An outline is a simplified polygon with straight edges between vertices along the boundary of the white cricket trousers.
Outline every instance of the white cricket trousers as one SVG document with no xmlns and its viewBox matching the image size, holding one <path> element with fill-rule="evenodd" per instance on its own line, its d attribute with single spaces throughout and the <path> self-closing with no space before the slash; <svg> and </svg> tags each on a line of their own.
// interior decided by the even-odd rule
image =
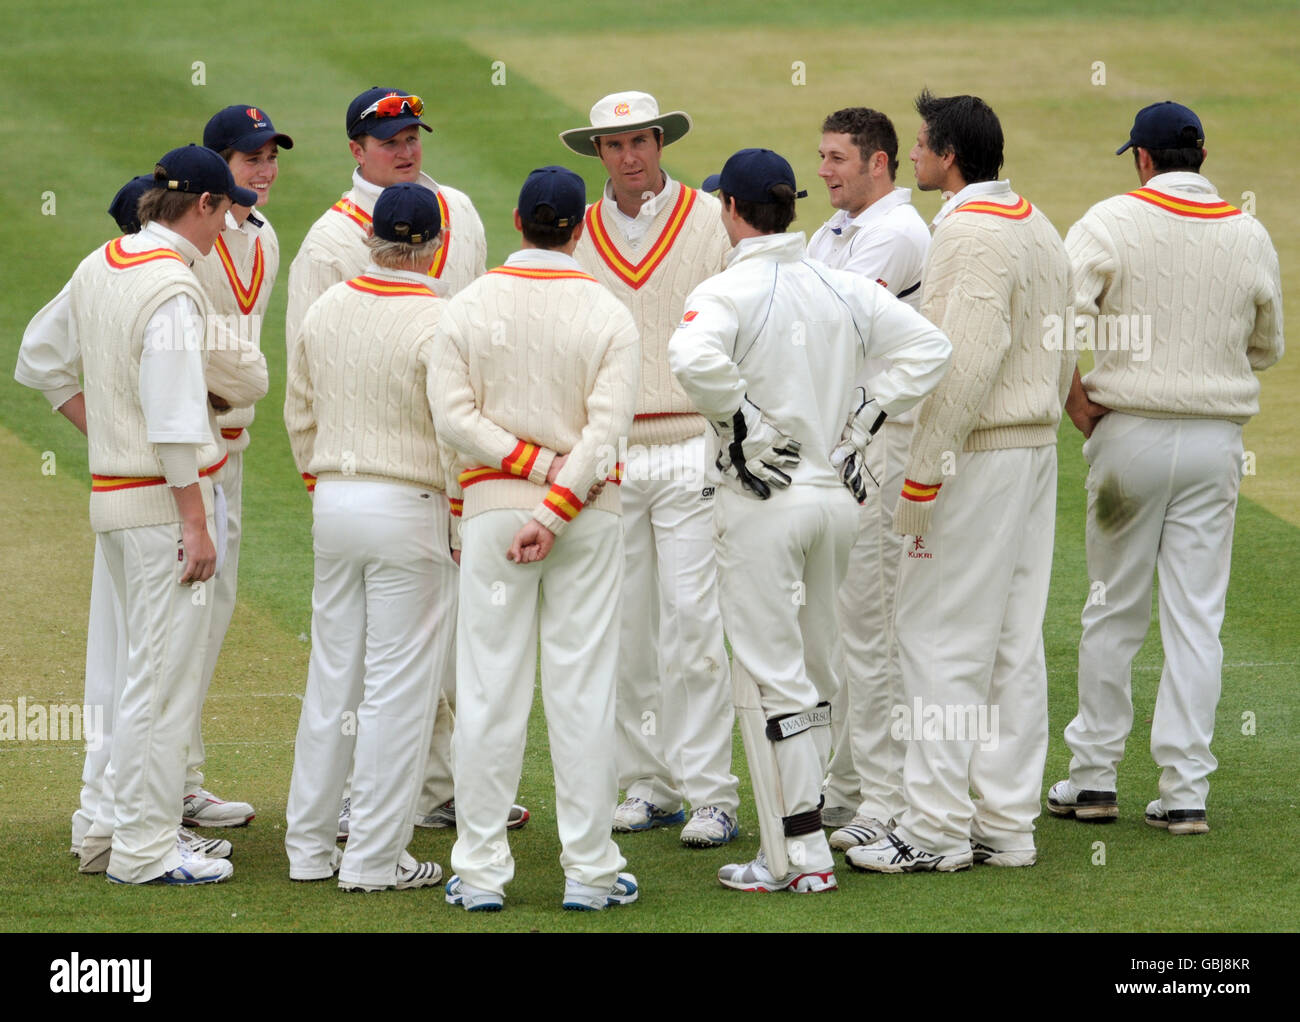
<svg viewBox="0 0 1300 1022">
<path fill-rule="evenodd" d="M 1082 614 L 1083 631 L 1079 651 L 1079 712 L 1064 731 L 1071 752 L 1070 781 L 1083 790 L 1117 791 L 1117 771 L 1132 724 L 1131 665 L 1148 632 L 1154 572 L 1159 576 L 1159 623 L 1165 658 L 1152 721 L 1150 753 L 1161 770 L 1159 793 L 1164 809 L 1205 809 L 1210 775 L 1218 764 L 1210 749 L 1221 684 L 1223 653 L 1219 638 L 1229 581 L 1234 522 L 1242 471 L 1242 426 L 1213 419 L 1152 419 L 1112 412 L 1102 418 L 1083 449 L 1089 463 L 1086 536 L 1090 593 Z"/>
<path fill-rule="evenodd" d="M 905 745 L 891 735 L 891 708 L 901 702 L 902 688 L 894 630 L 894 606 L 904 538 L 893 529 L 892 518 L 901 493 L 913 426 L 888 422 L 867 449 L 867 465 L 880 484 L 860 509 L 858 535 L 850 554 L 847 572 L 838 592 L 837 607 L 844 661 L 840 671 L 843 693 L 832 699 L 832 735 L 834 748 L 824 793 L 826 805 L 856 807 L 857 814 L 885 821 L 900 816 L 905 806 L 901 783 Z"/>
<path fill-rule="evenodd" d="M 448 534 L 448 503 L 443 493 L 398 483 L 355 480 L 324 480 L 317 484 L 313 503 L 315 566 L 311 658 L 299 727 L 287 811 L 286 847 L 293 879 L 322 879 L 330 877 L 339 805 L 349 766 L 353 766 L 350 836 L 339 873 L 340 881 L 373 885 L 395 884 L 398 859 L 414 832 L 414 807 L 430 736 L 437 683 L 450 647 L 456 612 L 456 569 L 444 542 Z"/>
<path fill-rule="evenodd" d="M 674 813 L 686 798 L 692 807 L 717 806 L 735 818 L 738 807 L 738 782 L 731 770 L 731 744 L 734 709 L 731 698 L 729 668 L 718 605 L 716 565 L 713 546 L 713 509 L 718 473 L 706 469 L 706 440 L 702 435 L 680 443 L 630 448 L 621 488 L 625 563 L 617 708 L 619 785 L 626 793 Z"/>
<path fill-rule="evenodd" d="M 761 708 L 767 717 L 805 712 L 830 699 L 837 687 L 835 594 L 843 580 L 858 523 L 858 506 L 845 488 L 795 486 L 761 500 L 721 487 L 715 515 L 722 615 L 733 654 L 758 685 Z M 774 744 L 787 816 L 818 809 L 829 752 L 829 727 L 818 727 Z M 824 832 L 802 836 L 808 868 L 824 868 L 831 860 Z"/>
<path fill-rule="evenodd" d="M 189 726 L 196 710 L 212 609 L 211 582 L 181 585 L 183 547 L 180 523 L 101 532 L 99 542 L 125 622 L 126 666 L 112 717 L 111 796 L 102 805 L 91 832 L 102 836 L 107 828 L 99 818 L 112 811 L 112 849 L 107 873 L 125 882 L 142 884 L 180 865 L 176 834 L 182 797 Z M 207 517 L 209 536 L 214 535 L 214 521 Z"/>
<path fill-rule="evenodd" d="M 126 661 L 125 621 L 104 554 L 102 540 L 97 535 L 94 554 L 88 616 L 84 703 L 86 707 L 86 746 L 79 807 L 72 816 L 72 848 L 79 848 L 98 815 L 102 824 L 94 836 L 107 837 L 112 834 L 113 806 L 111 763 L 111 746 L 114 710 L 125 675 Z M 91 707 L 98 707 L 102 725 L 98 733 L 92 734 L 88 728 L 95 717 Z"/>
<path fill-rule="evenodd" d="M 211 582 L 213 609 L 198 705 L 190 732 L 184 793 L 193 793 L 203 788 L 204 777 L 202 772 L 205 756 L 201 730 L 203 711 L 224 641 L 236 605 L 240 543 L 242 535 L 242 472 L 243 451 L 229 454 L 220 478 L 226 501 L 226 546 L 221 570 Z"/>
<path fill-rule="evenodd" d="M 626 864 L 611 835 L 617 788 L 614 720 L 622 550 L 622 530 L 617 514 L 585 509 L 561 532 L 548 556 L 539 562 L 517 565 L 505 557 L 516 533 L 531 517 L 526 510 L 502 509 L 478 513 L 463 523 L 457 656 L 457 716 L 454 752 L 458 835 L 451 854 L 452 868 L 468 885 L 501 895 L 516 872 L 505 825 L 517 793 L 537 671 L 539 634 L 541 642 L 541 684 L 556 790 L 556 815 L 564 877 L 592 887 L 611 887 Z"/>
<path fill-rule="evenodd" d="M 1001 851 L 1032 850 L 1047 747 L 1047 685 L 1042 629 L 1050 580 L 1055 525 L 1056 449 L 1047 446 L 960 454 L 955 476 L 946 477 L 934 508 L 930 533 L 907 538 L 899 579 L 895 621 L 905 701 L 891 712 L 891 725 L 907 743 L 904 765 L 905 810 L 897 830 L 909 843 L 939 855 L 967 854 L 972 839 Z"/>
</svg>

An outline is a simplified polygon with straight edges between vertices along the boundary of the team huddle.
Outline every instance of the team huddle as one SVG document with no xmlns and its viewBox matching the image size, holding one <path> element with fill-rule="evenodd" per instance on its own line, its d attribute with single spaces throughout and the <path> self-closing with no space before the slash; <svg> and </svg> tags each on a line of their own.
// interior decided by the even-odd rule
<svg viewBox="0 0 1300 1022">
<path fill-rule="evenodd" d="M 1150 742 L 1162 779 L 1144 819 L 1174 834 L 1204 834 L 1243 424 L 1259 410 L 1257 379 L 1284 351 L 1278 258 L 1262 225 L 1220 198 L 1200 172 L 1205 134 L 1194 112 L 1170 101 L 1141 109 L 1128 138 L 1141 188 L 1096 204 L 1065 236 L 1004 178 L 1002 126 L 976 96 L 917 97 L 916 185 L 946 200 L 928 228 L 897 181 L 898 137 L 888 116 L 856 106 L 823 120 L 819 172 L 836 213 L 810 239 L 789 230 L 801 192 L 788 161 L 767 149 L 740 149 L 696 190 L 661 169 L 662 150 L 690 133 L 691 118 L 638 91 L 607 95 L 559 139 L 570 152 L 601 161 L 609 178 L 594 204 L 572 170 L 546 165 L 526 176 L 512 217 L 520 248 L 490 270 L 482 220 L 468 196 L 422 172 L 423 101 L 399 89 L 371 88 L 346 110 L 353 187 L 311 226 L 289 270 L 284 421 L 313 512 L 312 644 L 287 807 L 289 877 L 357 891 L 444 886 L 445 901 L 472 911 L 500 911 L 516 869 L 507 834 L 531 819 L 517 798 L 538 663 L 554 774 L 565 909 L 596 910 L 637 901 L 642 891 L 613 835 L 680 825 L 683 846 L 729 844 L 743 822 L 730 742 L 738 719 L 751 775 L 758 858 L 720 868 L 718 882 L 740 891 L 834 891 L 835 850 L 855 869 L 885 873 L 1032 866 L 1049 732 L 1043 632 L 1054 544 L 1058 429 L 1063 410 L 1086 438 L 1088 595 L 1079 654 L 1079 712 L 1066 730 L 1071 775 L 1050 787 L 1047 810 L 1088 822 L 1117 818 L 1117 773 L 1132 722 L 1130 667 L 1146 633 L 1157 570 L 1165 657 Z M 259 328 L 279 269 L 279 242 L 263 210 L 290 139 L 257 107 L 232 105 L 208 121 L 203 144 L 173 150 L 119 192 L 110 209 L 123 234 L 92 253 L 25 331 L 16 374 L 87 435 L 95 541 L 85 702 L 105 706 L 105 740 L 87 755 L 71 844 L 82 870 L 122 884 L 219 882 L 232 877 L 230 842 L 194 831 L 247 825 L 255 809 L 204 788 L 201 711 L 234 610 L 241 534 L 243 462 L 255 405 L 269 390 Z M 455 827 L 450 877 L 407 851 L 415 827 Z M 1080 377 L 1078 349 L 1093 348 L 1096 368 Z"/>
</svg>

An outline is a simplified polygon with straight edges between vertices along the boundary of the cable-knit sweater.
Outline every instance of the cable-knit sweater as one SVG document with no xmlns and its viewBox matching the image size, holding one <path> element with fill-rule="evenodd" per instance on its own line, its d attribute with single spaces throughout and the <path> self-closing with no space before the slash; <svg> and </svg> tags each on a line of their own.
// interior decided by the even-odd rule
<svg viewBox="0 0 1300 1022">
<path fill-rule="evenodd" d="M 1039 447 L 1055 443 L 1064 397 L 1073 374 L 1074 352 L 1044 344 L 1045 323 L 1065 316 L 1071 297 L 1069 261 L 1057 231 L 1042 213 L 1010 189 L 1008 182 L 983 182 L 968 186 L 969 200 L 962 197 L 936 229 L 923 274 L 922 312 L 950 338 L 954 350 L 948 374 L 922 406 L 910 448 L 902 496 L 895 517 L 895 528 L 904 535 L 923 535 L 948 462 L 957 452 Z"/>
<path fill-rule="evenodd" d="M 1223 201 L 1201 174 L 1181 172 L 1153 176 L 1141 189 L 1097 203 L 1070 230 L 1065 242 L 1075 274 L 1075 312 L 1080 318 L 1079 346 L 1096 346 L 1095 368 L 1081 380 L 1090 399 L 1110 409 L 1148 417 L 1218 418 L 1242 424 L 1259 411 L 1259 383 L 1252 370 L 1266 369 L 1280 358 L 1284 349 L 1281 287 L 1277 254 L 1264 227 L 1254 218 Z"/>
<path fill-rule="evenodd" d="M 362 177 L 358 169 L 353 173 L 353 187 L 312 225 L 290 267 L 288 301 L 286 316 L 286 343 L 291 341 L 311 304 L 331 286 L 359 275 L 370 262 L 370 252 L 365 243 L 374 205 L 383 189 Z M 482 223 L 470 199 L 461 191 L 439 184 L 422 172 L 417 181 L 438 194 L 447 237 L 430 272 L 437 295 L 449 298 L 485 271 L 486 242 Z"/>
<path fill-rule="evenodd" d="M 260 345 L 261 330 L 279 267 L 279 246 L 275 230 L 259 211 L 253 213 L 263 222 L 259 228 L 249 219 L 237 229 L 223 231 L 209 255 L 195 262 L 193 270 L 209 301 L 209 355 L 207 375 L 210 390 L 225 397 L 236 384 L 257 392 L 254 402 L 266 394 L 268 386 L 267 364 Z M 229 453 L 240 453 L 251 443 L 247 429 L 254 419 L 254 403 L 237 405 L 217 418 L 217 425 Z"/>
<path fill-rule="evenodd" d="M 482 277 L 450 301 L 435 335 L 435 372 L 430 375 L 430 398 L 441 439 L 459 453 L 459 478 L 447 481 L 454 513 L 457 482 L 464 491 L 463 517 L 498 508 L 532 509 L 534 518 L 558 535 L 583 508 L 591 486 L 617 473 L 618 440 L 631 425 L 637 390 L 638 353 L 636 328 L 626 308 L 572 259 L 558 250 L 524 249 Z M 621 513 L 617 485 L 607 485 L 588 507 Z M 569 456 L 551 486 L 545 480 L 556 455 Z"/>
<path fill-rule="evenodd" d="M 444 490 L 444 469 L 427 397 L 426 369 L 434 331 L 447 303 L 435 295 L 426 276 L 416 272 L 384 269 L 371 264 L 362 275 L 330 288 L 308 311 L 290 350 L 285 409 L 285 419 L 295 463 L 312 489 L 317 478 L 397 482 L 432 489 Z"/>
<path fill-rule="evenodd" d="M 636 416 L 628 436 L 629 444 L 662 444 L 678 442 L 702 434 L 705 424 L 673 375 L 667 356 L 668 344 L 682 316 L 687 296 L 703 281 L 725 269 L 731 246 L 720 218 L 720 203 L 712 196 L 669 179 L 666 194 L 660 193 L 656 214 L 639 245 L 630 244 L 615 219 L 619 214 L 611 197 L 604 198 L 587 209 L 584 232 L 573 257 L 629 308 L 639 332 L 641 343 L 640 391 L 636 402 Z"/>
<path fill-rule="evenodd" d="M 81 263 L 69 284 L 69 322 L 83 361 L 89 463 L 92 479 L 90 514 L 92 528 L 99 532 L 179 522 L 181 517 L 150 433 L 141 395 L 141 363 L 149 321 L 164 303 L 180 295 L 189 296 L 201 314 L 207 315 L 206 298 L 186 262 L 174 249 L 162 246 L 158 232 L 147 229 L 136 235 L 117 239 L 91 253 Z M 176 382 L 177 390 L 195 393 L 194 415 L 187 417 L 194 430 L 174 442 L 195 443 L 201 496 L 210 514 L 213 504 L 211 476 L 225 461 L 203 420 L 207 410 L 203 372 L 205 352 L 195 351 L 181 363 L 192 378 Z M 152 338 L 152 344 L 179 343 L 181 339 L 166 335 Z"/>
</svg>

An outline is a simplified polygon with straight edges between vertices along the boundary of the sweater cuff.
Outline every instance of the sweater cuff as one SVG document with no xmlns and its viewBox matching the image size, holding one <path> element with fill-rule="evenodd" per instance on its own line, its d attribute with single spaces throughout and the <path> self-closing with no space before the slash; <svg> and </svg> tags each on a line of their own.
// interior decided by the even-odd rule
<svg viewBox="0 0 1300 1022">
<path fill-rule="evenodd" d="M 894 531 L 903 535 L 922 536 L 928 532 L 933 508 L 941 483 L 929 484 L 918 483 L 910 479 L 905 479 L 893 520 Z"/>
<path fill-rule="evenodd" d="M 301 474 L 308 493 L 313 493 L 317 482 L 317 476 L 305 472 Z"/>
<path fill-rule="evenodd" d="M 451 550 L 456 551 L 462 549 L 461 528 L 463 520 L 463 499 L 449 497 L 449 544 Z"/>
<path fill-rule="evenodd" d="M 548 449 L 535 444 L 520 440 L 513 449 L 501 462 L 501 470 L 513 476 L 525 479 L 537 485 L 546 485 L 546 477 L 556 454 Z"/>
<path fill-rule="evenodd" d="M 583 507 L 583 502 L 567 488 L 554 484 L 550 489 L 543 501 L 534 511 L 532 517 L 558 537 L 566 526 L 576 517 Z"/>
</svg>

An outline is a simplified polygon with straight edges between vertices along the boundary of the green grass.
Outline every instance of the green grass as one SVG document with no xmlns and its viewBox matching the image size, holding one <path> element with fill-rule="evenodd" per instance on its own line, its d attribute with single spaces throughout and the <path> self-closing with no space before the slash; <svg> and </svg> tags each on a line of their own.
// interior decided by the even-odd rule
<svg viewBox="0 0 1300 1022">
<path fill-rule="evenodd" d="M 211 786 L 255 803 L 259 819 L 235 838 L 235 882 L 198 891 L 123 890 L 77 874 L 67 851 L 67 818 L 75 803 L 82 753 L 72 744 L 0 745 L 0 928 L 16 930 L 997 930 L 1293 930 L 1300 908 L 1293 872 L 1300 754 L 1297 558 L 1300 456 L 1293 450 L 1295 359 L 1264 375 L 1264 410 L 1246 433 L 1260 463 L 1240 505 L 1225 631 L 1225 667 L 1207 837 L 1178 841 L 1141 824 L 1142 809 L 1157 787 L 1147 748 L 1161 650 L 1154 629 L 1135 666 L 1135 728 L 1121 775 L 1121 822 L 1103 828 L 1044 818 L 1035 869 L 896 878 L 839 872 L 840 896 L 748 898 L 717 887 L 716 866 L 754 853 L 753 833 L 728 849 L 689 853 L 672 832 L 629 836 L 619 843 L 646 891 L 642 904 L 593 918 L 562 913 L 549 758 L 539 708 L 531 727 L 521 794 L 535 818 L 512 842 L 519 867 L 505 914 L 484 920 L 447 908 L 432 891 L 345 898 L 329 885 L 291 885 L 282 848 L 284 809 L 307 652 L 311 589 L 310 506 L 294 471 L 279 413 L 284 387 L 283 315 L 288 264 L 310 222 L 347 186 L 350 165 L 341 130 L 347 100 L 369 84 L 399 84 L 426 97 L 435 133 L 426 140 L 426 170 L 472 195 L 487 227 L 491 260 L 501 260 L 514 244 L 507 216 L 527 170 L 554 161 L 583 171 L 594 195 L 600 168 L 561 149 L 555 134 L 582 123 L 594 99 L 618 88 L 644 88 L 693 115 L 697 130 L 666 153 L 668 170 L 694 184 L 739 146 L 765 144 L 786 153 L 811 191 L 796 226 L 810 231 L 830 212 L 815 175 L 820 118 L 839 106 L 866 103 L 891 113 L 904 143 L 899 183 L 912 185 L 905 154 L 915 127 L 909 100 L 921 86 L 983 94 L 1001 115 L 1008 139 L 1006 173 L 1064 231 L 1093 201 L 1135 185 L 1131 161 L 1113 157 L 1138 106 L 1167 97 L 1190 103 L 1206 122 L 1211 157 L 1205 171 L 1231 201 L 1250 190 L 1279 250 L 1288 292 L 1300 281 L 1296 143 L 1286 132 L 1300 80 L 1293 4 L 1243 3 L 1224 21 L 1209 4 L 1102 3 L 1067 11 L 1047 2 L 1009 3 L 976 17 L 968 3 L 893 6 L 852 17 L 832 4 L 660 5 L 638 18 L 623 4 L 591 3 L 571 15 L 517 0 L 488 6 L 434 5 L 399 44 L 390 18 L 366 19 L 353 4 L 319 3 L 308 18 L 276 5 L 242 6 L 254 33 L 162 15 L 163 4 L 52 3 L 38 16 L 5 2 L 9 57 L 0 70 L 0 159 L 5 171 L 0 350 L 12 366 L 24 324 L 113 227 L 104 210 L 115 188 L 170 147 L 198 138 L 207 115 L 229 102 L 256 102 L 294 139 L 268 209 L 282 240 L 282 268 L 263 339 L 273 378 L 247 454 L 241 602 L 206 711 Z M 92 535 L 85 517 L 85 446 L 37 393 L 0 385 L 0 516 L 7 538 L 0 552 L 0 700 L 79 701 Z M 1075 707 L 1075 657 L 1084 595 L 1082 466 L 1078 438 L 1067 426 L 1062 438 L 1056 557 L 1046 625 L 1052 735 L 1045 784 L 1063 776 L 1069 758 L 1060 736 Z M 418 831 L 413 849 L 448 864 L 449 833 Z M 41 452 L 57 452 L 58 475 L 40 474 Z M 490 84 L 494 60 L 506 62 L 507 85 Z M 191 85 L 192 62 L 205 61 L 206 86 Z M 55 192 L 57 216 L 41 215 L 43 192 Z M 1106 62 L 1107 85 L 1089 82 L 1096 60 Z M 791 84 L 792 62 L 805 63 L 807 85 Z M 916 203 L 928 217 L 939 200 L 922 194 Z M 1095 841 L 1105 842 L 1105 865 L 1092 865 Z M 1257 734 L 1241 734 L 1244 713 L 1254 714 Z"/>
</svg>

